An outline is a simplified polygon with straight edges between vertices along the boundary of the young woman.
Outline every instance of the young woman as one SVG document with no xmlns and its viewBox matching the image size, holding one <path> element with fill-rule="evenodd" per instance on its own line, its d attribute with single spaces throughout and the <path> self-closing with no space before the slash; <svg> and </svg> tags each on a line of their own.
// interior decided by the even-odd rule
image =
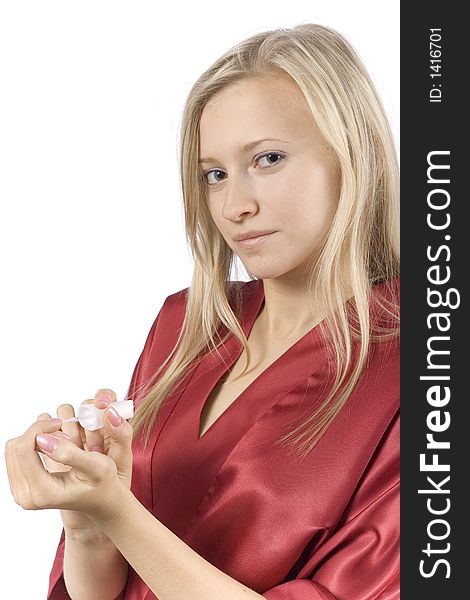
<svg viewBox="0 0 470 600">
<path fill-rule="evenodd" d="M 344 38 L 329 28 L 309 24 L 257 34 L 228 51 L 197 80 L 189 94 L 182 119 L 181 170 L 187 233 L 195 261 L 192 286 L 168 296 L 153 324 L 133 375 L 127 397 L 134 399 L 136 413 L 130 425 L 111 408 L 116 394 L 103 388 L 89 401 L 106 408 L 105 428 L 92 433 L 62 420 L 74 415 L 70 405 L 59 406 L 57 421 L 43 414 L 23 435 L 7 442 L 6 455 L 11 488 L 17 502 L 26 509 L 60 508 L 64 527 L 52 570 L 48 598 L 196 600 L 232 600 L 263 597 L 272 600 L 391 600 L 399 597 L 399 518 L 398 171 L 392 136 L 380 100 L 360 60 Z M 237 255 L 250 275 L 249 282 L 229 281 Z"/>
</svg>

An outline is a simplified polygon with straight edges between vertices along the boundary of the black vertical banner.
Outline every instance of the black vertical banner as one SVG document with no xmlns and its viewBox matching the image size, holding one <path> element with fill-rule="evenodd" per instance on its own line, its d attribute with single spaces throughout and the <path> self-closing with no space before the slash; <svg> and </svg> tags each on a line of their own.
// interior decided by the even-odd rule
<svg viewBox="0 0 470 600">
<path fill-rule="evenodd" d="M 470 172 L 469 153 L 463 142 L 469 137 L 467 95 L 469 66 L 466 49 L 468 25 L 458 2 L 430 2 L 421 4 L 401 3 L 401 133 L 402 278 L 401 295 L 402 337 L 401 388 L 402 425 L 401 452 L 402 484 L 401 522 L 401 597 L 406 600 L 468 597 L 470 567 L 468 550 L 470 499 L 468 490 L 470 481 L 470 396 L 466 379 L 470 372 L 468 289 L 470 266 L 469 192 L 463 182 Z"/>
</svg>

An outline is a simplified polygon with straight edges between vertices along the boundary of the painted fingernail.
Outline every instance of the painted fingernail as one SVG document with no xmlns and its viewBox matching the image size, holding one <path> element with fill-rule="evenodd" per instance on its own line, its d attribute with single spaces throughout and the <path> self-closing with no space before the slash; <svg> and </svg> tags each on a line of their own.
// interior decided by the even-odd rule
<svg viewBox="0 0 470 600">
<path fill-rule="evenodd" d="M 38 434 L 36 437 L 36 443 L 39 448 L 49 453 L 55 452 L 54 451 L 58 445 L 58 441 L 51 436 Z"/>
<path fill-rule="evenodd" d="M 117 427 L 121 425 L 124 419 L 121 417 L 113 407 L 110 407 L 107 412 L 108 418 L 111 424 L 115 427 Z"/>
<path fill-rule="evenodd" d="M 107 404 L 111 403 L 112 399 L 110 395 L 108 394 L 103 394 L 98 397 L 98 401 L 103 403 Z"/>
</svg>

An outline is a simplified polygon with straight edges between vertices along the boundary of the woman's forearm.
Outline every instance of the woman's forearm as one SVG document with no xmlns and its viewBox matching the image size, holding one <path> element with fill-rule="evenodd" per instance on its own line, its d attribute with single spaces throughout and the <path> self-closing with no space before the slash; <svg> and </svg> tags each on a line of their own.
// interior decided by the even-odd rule
<svg viewBox="0 0 470 600">
<path fill-rule="evenodd" d="M 65 531 L 64 572 L 64 582 L 71 600 L 114 600 L 125 587 L 128 574 L 128 563 L 107 536 L 99 532 L 77 531 Z"/>
</svg>

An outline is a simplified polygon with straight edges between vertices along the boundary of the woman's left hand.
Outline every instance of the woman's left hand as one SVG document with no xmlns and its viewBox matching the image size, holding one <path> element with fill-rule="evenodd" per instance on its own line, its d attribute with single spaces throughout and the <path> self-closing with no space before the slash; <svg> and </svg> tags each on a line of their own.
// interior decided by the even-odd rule
<svg viewBox="0 0 470 600">
<path fill-rule="evenodd" d="M 88 452 L 81 449 L 71 441 L 63 437 L 59 438 L 49 435 L 59 431 L 62 423 L 61 419 L 35 421 L 22 436 L 7 441 L 5 448 L 6 463 L 11 490 L 16 502 L 25 509 L 32 510 L 56 508 L 83 512 L 91 518 L 103 519 L 111 516 L 116 499 L 120 496 L 115 492 L 122 490 L 122 483 L 118 476 L 116 464 L 112 458 L 98 452 Z M 50 473 L 46 470 L 37 451 L 42 452 L 57 462 L 71 467 L 69 471 Z"/>
</svg>

